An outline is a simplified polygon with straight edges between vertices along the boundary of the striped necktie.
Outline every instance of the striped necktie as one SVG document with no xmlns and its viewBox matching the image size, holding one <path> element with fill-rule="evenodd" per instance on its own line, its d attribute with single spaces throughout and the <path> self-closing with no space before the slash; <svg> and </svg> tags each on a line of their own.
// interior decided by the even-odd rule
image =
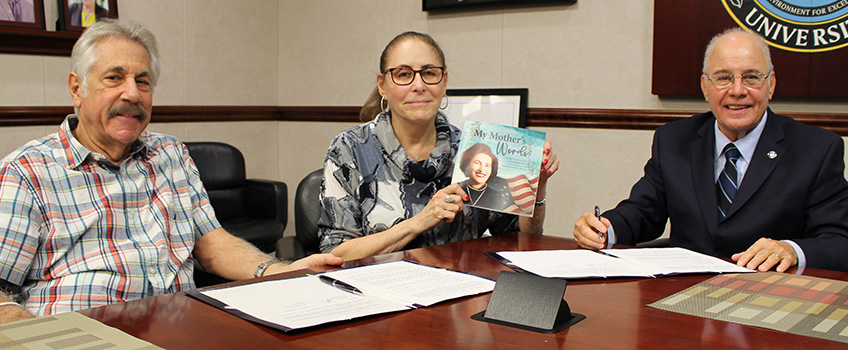
<svg viewBox="0 0 848 350">
<path fill-rule="evenodd" d="M 14 21 L 18 22 L 22 22 L 21 5 L 19 0 L 10 0 L 8 3 L 11 8 L 12 14 L 13 12 Z"/>
<path fill-rule="evenodd" d="M 720 175 L 716 184 L 719 214 L 719 220 L 724 219 L 728 211 L 737 191 L 738 187 L 737 181 L 738 173 L 736 166 L 736 162 L 741 156 L 740 152 L 732 142 L 724 147 L 723 152 L 726 158 L 724 169 Z"/>
</svg>

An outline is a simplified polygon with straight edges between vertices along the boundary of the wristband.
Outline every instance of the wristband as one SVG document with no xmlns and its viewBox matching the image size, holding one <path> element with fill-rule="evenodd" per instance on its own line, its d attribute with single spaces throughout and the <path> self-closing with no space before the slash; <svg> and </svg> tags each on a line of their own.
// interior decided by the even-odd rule
<svg viewBox="0 0 848 350">
<path fill-rule="evenodd" d="M 6 302 L 0 302 L 0 307 L 4 306 L 8 306 L 15 305 L 21 307 L 22 307 L 21 305 L 13 301 L 10 301 Z"/>
<path fill-rule="evenodd" d="M 259 278 L 257 277 L 262 277 L 262 276 L 270 265 L 277 263 L 282 262 L 282 261 L 276 258 L 269 260 L 262 263 L 258 265 L 254 273 L 254 277 Z"/>
</svg>

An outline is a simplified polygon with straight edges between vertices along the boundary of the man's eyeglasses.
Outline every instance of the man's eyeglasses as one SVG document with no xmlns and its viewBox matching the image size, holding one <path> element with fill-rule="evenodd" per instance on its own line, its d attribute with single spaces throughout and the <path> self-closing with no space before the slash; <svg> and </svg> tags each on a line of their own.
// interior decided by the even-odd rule
<svg viewBox="0 0 848 350">
<path fill-rule="evenodd" d="M 749 73 L 744 73 L 738 76 L 728 73 L 717 73 L 706 79 L 710 80 L 717 88 L 722 89 L 730 87 L 734 82 L 736 78 L 740 78 L 744 86 L 751 88 L 760 88 L 771 73 L 765 74 L 758 72 L 751 72 Z"/>
<path fill-rule="evenodd" d="M 416 72 L 420 75 L 424 84 L 433 85 L 440 83 L 442 81 L 445 72 L 444 67 L 427 67 L 419 70 L 415 70 L 410 67 L 404 66 L 400 66 L 398 67 L 390 68 L 384 71 L 384 74 L 388 73 L 395 84 L 403 86 L 411 84 L 414 79 Z"/>
</svg>

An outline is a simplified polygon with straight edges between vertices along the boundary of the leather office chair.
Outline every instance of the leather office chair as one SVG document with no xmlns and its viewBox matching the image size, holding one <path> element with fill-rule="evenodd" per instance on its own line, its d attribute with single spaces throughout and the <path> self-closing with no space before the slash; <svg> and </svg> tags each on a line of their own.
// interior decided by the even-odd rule
<svg viewBox="0 0 848 350">
<path fill-rule="evenodd" d="M 282 237 L 277 243 L 277 257 L 281 259 L 295 260 L 318 252 L 319 244 L 318 230 L 317 223 L 321 216 L 321 206 L 319 196 L 323 179 L 323 169 L 318 169 L 308 174 L 299 182 L 294 199 L 294 215 L 296 236 Z"/>
<path fill-rule="evenodd" d="M 243 238 L 264 252 L 271 253 L 276 247 L 277 240 L 281 238 L 287 223 L 287 186 L 284 182 L 253 179 L 246 179 L 244 158 L 241 152 L 233 146 L 218 142 L 184 142 L 198 169 L 200 177 L 209 196 L 211 204 L 222 227 L 235 236 Z M 196 268 L 194 278 L 198 287 L 225 282 L 226 280 L 204 272 L 201 268 Z"/>
<path fill-rule="evenodd" d="M 287 223 L 287 188 L 285 183 L 277 181 L 246 179 L 244 158 L 241 152 L 233 146 L 218 142 L 185 142 L 186 146 L 197 167 L 219 222 L 228 232 L 253 244 L 266 253 L 274 251 L 276 242 L 282 235 Z"/>
</svg>

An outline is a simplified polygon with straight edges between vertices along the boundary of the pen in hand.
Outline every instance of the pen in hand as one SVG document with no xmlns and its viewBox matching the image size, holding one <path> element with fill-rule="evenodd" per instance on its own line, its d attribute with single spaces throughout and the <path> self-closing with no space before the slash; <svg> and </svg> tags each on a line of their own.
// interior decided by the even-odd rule
<svg viewBox="0 0 848 350">
<path fill-rule="evenodd" d="M 319 279 L 323 282 L 334 287 L 342 290 L 348 292 L 355 294 L 362 294 L 361 290 L 351 285 L 328 276 L 320 275 Z"/>
<path fill-rule="evenodd" d="M 601 219 L 601 215 L 600 217 L 601 212 L 599 206 L 595 206 L 594 209 L 595 217 L 600 221 Z M 606 241 L 605 240 L 604 233 L 598 231 L 598 235 L 602 242 Z"/>
</svg>

